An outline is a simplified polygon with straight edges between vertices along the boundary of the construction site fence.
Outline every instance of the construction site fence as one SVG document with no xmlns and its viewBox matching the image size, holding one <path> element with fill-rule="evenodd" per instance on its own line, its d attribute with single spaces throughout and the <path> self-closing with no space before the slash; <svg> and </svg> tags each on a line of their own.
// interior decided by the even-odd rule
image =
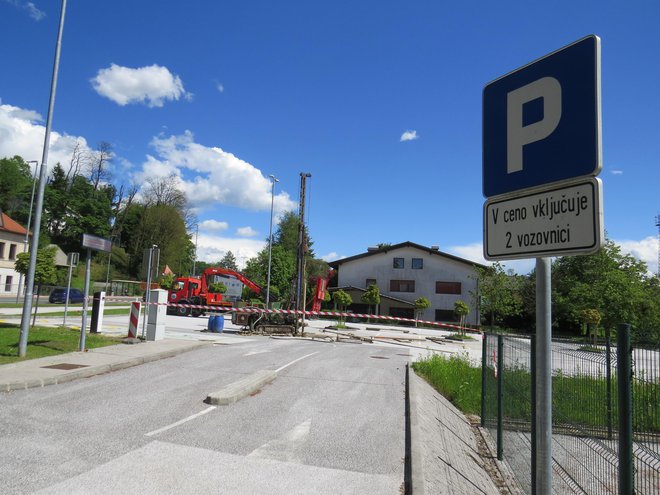
<svg viewBox="0 0 660 495">
<path fill-rule="evenodd" d="M 657 344 L 644 346 L 630 343 L 630 326 L 621 324 L 612 338 L 609 333 L 599 342 L 552 339 L 552 455 L 553 493 L 620 494 L 660 495 L 660 349 Z M 498 458 L 506 460 L 525 493 L 535 494 L 536 448 L 535 352 L 535 337 L 490 334 L 484 335 L 482 359 L 482 425 L 488 429 L 496 441 Z"/>
</svg>

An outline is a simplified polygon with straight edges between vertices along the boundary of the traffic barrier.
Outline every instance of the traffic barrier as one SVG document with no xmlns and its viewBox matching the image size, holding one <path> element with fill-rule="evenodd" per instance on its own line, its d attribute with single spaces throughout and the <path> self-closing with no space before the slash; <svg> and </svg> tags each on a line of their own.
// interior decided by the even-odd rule
<svg viewBox="0 0 660 495">
<path fill-rule="evenodd" d="M 344 317 L 377 320 L 382 320 L 383 323 L 391 322 L 416 323 L 420 325 L 431 326 L 474 333 L 483 334 L 481 330 L 447 323 L 415 319 L 382 315 L 353 313 L 348 313 L 332 311 L 306 311 L 273 309 L 267 310 L 267 309 L 248 307 L 240 308 L 223 308 L 222 311 L 226 313 L 253 313 L 274 314 L 323 317 Z M 162 305 L 174 307 L 181 307 L 193 309 L 199 309 L 217 312 L 219 311 L 217 306 L 196 305 L 189 304 L 167 303 L 157 303 L 152 302 L 144 304 L 157 305 Z"/>
<path fill-rule="evenodd" d="M 137 338 L 137 332 L 140 310 L 141 305 L 140 301 L 134 301 L 131 305 L 131 311 L 129 321 L 129 325 L 128 334 L 127 338 Z"/>
</svg>

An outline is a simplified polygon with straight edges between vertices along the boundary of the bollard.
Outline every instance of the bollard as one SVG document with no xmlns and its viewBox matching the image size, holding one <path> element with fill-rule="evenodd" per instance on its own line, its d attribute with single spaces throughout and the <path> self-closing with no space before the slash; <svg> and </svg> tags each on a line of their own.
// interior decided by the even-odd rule
<svg viewBox="0 0 660 495">
<path fill-rule="evenodd" d="M 131 303 L 131 309 L 129 321 L 129 325 L 128 334 L 127 338 L 131 338 L 133 339 L 137 338 L 137 330 L 138 326 L 141 303 L 140 301 L 135 301 Z"/>
<path fill-rule="evenodd" d="M 92 311 L 91 321 L 90 328 L 90 333 L 98 333 L 102 328 L 102 322 L 103 318 L 105 295 L 105 291 L 95 292 L 93 296 Z"/>
</svg>

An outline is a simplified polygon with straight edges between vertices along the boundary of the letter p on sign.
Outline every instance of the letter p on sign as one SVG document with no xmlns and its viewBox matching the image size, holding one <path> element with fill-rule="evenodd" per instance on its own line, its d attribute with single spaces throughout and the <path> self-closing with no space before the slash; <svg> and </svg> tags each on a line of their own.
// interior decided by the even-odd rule
<svg viewBox="0 0 660 495">
<path fill-rule="evenodd" d="M 523 147 L 528 144 L 545 139 L 556 129 L 560 121 L 562 112 L 562 93 L 561 86 L 558 80 L 552 77 L 544 77 L 513 91 L 507 93 L 507 174 L 523 171 Z M 528 125 L 523 125 L 523 105 L 540 98 L 543 102 L 543 119 Z"/>
</svg>

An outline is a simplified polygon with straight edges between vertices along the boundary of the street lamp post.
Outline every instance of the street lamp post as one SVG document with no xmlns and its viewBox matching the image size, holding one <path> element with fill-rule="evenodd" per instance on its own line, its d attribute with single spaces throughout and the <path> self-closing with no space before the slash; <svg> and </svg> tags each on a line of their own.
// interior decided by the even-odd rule
<svg viewBox="0 0 660 495">
<path fill-rule="evenodd" d="M 269 302 L 270 304 L 270 286 L 271 270 L 272 248 L 272 231 L 273 217 L 274 195 L 274 184 L 280 181 L 272 174 L 269 177 L 271 181 L 271 209 L 270 218 L 269 241 L 269 250 L 268 261 L 267 282 L 266 305 L 266 309 L 270 309 Z"/>
<path fill-rule="evenodd" d="M 39 243 L 40 227 L 43 204 L 45 184 L 47 173 L 48 155 L 57 82 L 63 29 L 67 0 L 62 0 L 52 77 L 48 110 L 40 170 L 39 183 L 35 208 L 33 235 L 33 248 L 30 253 L 30 258 L 26 282 L 26 294 L 24 300 L 18 349 L 18 357 L 25 357 L 27 350 L 30 314 L 32 309 L 32 294 L 35 276 L 37 248 Z"/>
<path fill-rule="evenodd" d="M 29 214 L 24 242 L 24 252 L 28 252 L 29 238 L 30 227 L 32 215 L 33 206 L 35 190 L 39 162 L 35 160 L 26 162 L 29 164 L 35 164 L 35 168 L 33 178 L 33 183 Z M 19 302 L 20 295 L 22 291 L 23 279 L 23 274 L 21 273 L 19 277 L 19 281 L 17 293 L 16 303 L 20 303 Z"/>
</svg>

